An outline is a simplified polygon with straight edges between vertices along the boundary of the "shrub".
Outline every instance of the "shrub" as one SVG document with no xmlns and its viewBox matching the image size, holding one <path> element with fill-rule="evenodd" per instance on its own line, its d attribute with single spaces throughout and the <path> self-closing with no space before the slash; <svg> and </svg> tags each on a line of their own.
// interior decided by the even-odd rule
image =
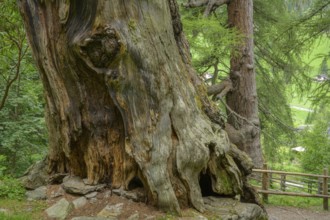
<svg viewBox="0 0 330 220">
<path fill-rule="evenodd" d="M 9 176 L 3 176 L 5 177 L 0 177 L 0 198 L 17 199 L 21 199 L 23 198 L 25 194 L 25 190 L 21 183 L 20 184 L 19 180 Z"/>
<path fill-rule="evenodd" d="M 316 173 L 322 172 L 323 168 L 330 168 L 330 137 L 328 133 L 330 131 L 330 127 L 329 120 L 330 112 L 325 112 L 319 113 L 314 121 L 313 126 L 310 130 L 304 131 L 302 135 L 302 141 L 301 145 L 306 148 L 306 152 L 303 153 L 301 159 L 302 168 L 306 171 Z"/>
</svg>

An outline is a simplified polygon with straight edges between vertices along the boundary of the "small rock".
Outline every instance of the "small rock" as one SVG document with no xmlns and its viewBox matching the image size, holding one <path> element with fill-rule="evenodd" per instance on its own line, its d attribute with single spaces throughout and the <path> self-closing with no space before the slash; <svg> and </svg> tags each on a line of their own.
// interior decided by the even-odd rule
<svg viewBox="0 0 330 220">
<path fill-rule="evenodd" d="M 130 217 L 129 216 L 127 220 L 139 220 L 139 214 L 137 211 L 136 213 L 132 215 Z"/>
<path fill-rule="evenodd" d="M 66 182 L 70 180 L 71 177 L 72 179 L 72 176 L 68 175 L 64 177 L 62 181 L 62 183 Z"/>
<path fill-rule="evenodd" d="M 49 218 L 57 219 L 62 220 L 64 220 L 70 212 L 71 211 L 73 206 L 72 203 L 68 202 L 65 198 L 63 198 L 60 200 L 52 206 L 47 209 L 45 211 Z"/>
<path fill-rule="evenodd" d="M 87 199 L 85 197 L 81 197 L 79 198 L 72 201 L 72 202 L 75 209 L 78 209 L 86 205 L 87 203 Z"/>
<path fill-rule="evenodd" d="M 107 198 L 111 197 L 112 193 L 110 190 L 109 190 L 105 192 L 104 197 L 105 198 Z"/>
<path fill-rule="evenodd" d="M 92 192 L 87 194 L 84 196 L 88 199 L 90 199 L 96 197 L 98 193 L 96 192 Z"/>
<path fill-rule="evenodd" d="M 20 178 L 21 181 L 24 187 L 27 189 L 33 190 L 38 188 L 38 187 L 47 185 L 47 180 L 49 177 L 47 170 L 48 164 L 48 159 L 47 157 L 40 161 L 39 161 L 34 164 L 30 167 L 28 169 L 24 174 L 24 176 Z"/>
<path fill-rule="evenodd" d="M 32 207 L 28 207 L 23 211 L 28 212 L 32 212 L 33 210 L 33 208 Z"/>
<path fill-rule="evenodd" d="M 118 203 L 120 204 L 112 205 L 107 205 L 100 213 L 99 212 L 97 216 L 102 217 L 117 217 L 121 214 L 124 204 L 122 203 Z"/>
<path fill-rule="evenodd" d="M 204 216 L 200 215 L 198 216 L 197 216 L 193 219 L 196 220 L 207 220 L 209 219 Z"/>
<path fill-rule="evenodd" d="M 128 199 L 130 199 L 136 202 L 141 202 L 145 200 L 145 195 L 143 193 L 139 192 L 131 192 L 120 189 L 114 189 L 112 192 L 117 195 L 120 196 L 124 197 Z"/>
<path fill-rule="evenodd" d="M 81 178 L 77 177 L 66 177 L 63 179 L 63 183 L 62 185 L 64 190 L 68 193 L 78 194 L 81 195 L 85 195 L 91 192 L 98 191 L 104 188 L 105 186 L 105 184 L 93 185 L 86 185 Z"/>
<path fill-rule="evenodd" d="M 47 188 L 46 186 L 42 186 L 36 189 L 31 191 L 27 191 L 26 194 L 27 199 L 28 201 L 37 200 L 43 200 L 47 199 Z"/>
<path fill-rule="evenodd" d="M 92 198 L 88 201 L 90 201 L 90 203 L 94 204 L 95 203 L 99 200 L 96 198 Z"/>
<path fill-rule="evenodd" d="M 56 198 L 64 195 L 65 192 L 63 188 L 62 187 L 58 187 L 60 188 L 55 192 L 56 191 L 51 192 L 51 196 L 49 197 L 53 198 Z"/>
</svg>

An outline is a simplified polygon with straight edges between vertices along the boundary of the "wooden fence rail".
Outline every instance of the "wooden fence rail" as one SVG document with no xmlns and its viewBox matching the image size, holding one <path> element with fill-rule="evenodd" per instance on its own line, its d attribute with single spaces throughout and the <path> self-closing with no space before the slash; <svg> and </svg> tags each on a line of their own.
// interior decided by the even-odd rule
<svg viewBox="0 0 330 220">
<path fill-rule="evenodd" d="M 277 195 L 284 195 L 293 196 L 308 197 L 323 198 L 323 210 L 329 210 L 329 206 L 328 201 L 330 197 L 329 192 L 329 179 L 328 170 L 324 168 L 323 175 L 289 172 L 269 170 L 266 164 L 264 164 L 263 169 L 253 169 L 254 174 L 258 173 L 261 174 L 261 188 L 256 187 L 258 192 L 262 194 L 262 197 L 265 202 L 268 202 L 268 195 L 272 194 Z M 279 185 L 279 190 L 272 190 L 274 182 Z M 303 181 L 292 180 L 294 176 L 302 179 Z M 298 189 L 294 192 L 289 192 L 288 189 L 294 188 Z M 273 175 L 280 175 L 280 177 L 278 178 L 273 177 Z M 305 189 L 305 185 L 307 192 L 301 192 Z M 313 190 L 313 185 L 315 185 L 316 190 Z M 313 180 L 310 178 L 317 178 L 317 180 Z M 306 178 L 302 178 L 303 177 L 308 177 Z"/>
</svg>

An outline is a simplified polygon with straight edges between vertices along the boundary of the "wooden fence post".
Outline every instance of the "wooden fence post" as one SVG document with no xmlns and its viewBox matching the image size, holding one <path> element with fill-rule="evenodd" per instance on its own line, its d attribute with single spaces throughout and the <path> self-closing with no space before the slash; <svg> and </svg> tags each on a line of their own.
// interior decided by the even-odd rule
<svg viewBox="0 0 330 220">
<path fill-rule="evenodd" d="M 281 191 L 285 191 L 286 189 L 286 176 L 287 175 L 283 174 L 281 176 L 281 184 L 280 182 Z"/>
<path fill-rule="evenodd" d="M 328 177 L 327 179 L 328 173 L 328 169 L 326 168 L 324 168 L 323 173 L 324 176 L 323 181 L 323 195 L 328 195 Z M 324 210 L 328 210 L 329 209 L 328 202 L 328 198 L 323 198 L 323 208 Z"/>
<path fill-rule="evenodd" d="M 262 175 L 262 190 L 263 190 L 267 191 L 268 189 L 269 180 L 268 177 L 268 173 L 266 172 L 265 171 Z M 268 203 L 268 194 L 264 193 L 263 192 L 262 197 L 264 202 L 267 203 Z M 268 170 L 267 165 L 265 162 L 263 165 L 263 170 Z"/>
<path fill-rule="evenodd" d="M 262 194 L 262 198 L 265 203 L 268 202 L 268 198 L 270 194 L 281 195 L 294 196 L 309 197 L 313 197 L 323 199 L 323 210 L 329 210 L 329 206 L 328 201 L 330 197 L 329 194 L 330 190 L 329 189 L 329 174 L 328 169 L 324 168 L 323 174 L 308 174 L 292 172 L 278 171 L 268 170 L 267 164 L 263 164 L 263 169 L 254 169 L 253 172 L 262 173 L 262 184 L 261 188 L 263 189 L 258 188 L 258 192 Z M 319 178 L 315 186 L 317 193 L 313 193 L 313 181 L 307 181 L 308 186 L 308 193 L 302 193 L 290 192 L 291 186 L 293 187 L 295 186 L 302 189 L 302 191 L 306 191 L 305 190 L 304 182 L 300 182 L 294 181 L 290 182 L 290 177 L 288 180 L 289 186 L 289 192 L 285 192 L 287 187 L 286 182 L 286 175 L 302 176 L 312 178 Z M 269 190 L 271 182 L 271 174 L 273 173 L 277 175 L 281 175 L 280 181 L 280 185 L 281 191 Z M 279 179 L 274 179 L 277 180 Z"/>
<path fill-rule="evenodd" d="M 312 193 L 312 192 L 313 188 L 312 190 L 313 185 L 312 181 L 309 181 L 307 182 L 308 186 L 308 193 Z"/>
<path fill-rule="evenodd" d="M 318 193 L 317 191 L 318 194 L 322 194 L 323 188 L 323 181 L 321 177 L 319 177 L 318 180 Z"/>
</svg>

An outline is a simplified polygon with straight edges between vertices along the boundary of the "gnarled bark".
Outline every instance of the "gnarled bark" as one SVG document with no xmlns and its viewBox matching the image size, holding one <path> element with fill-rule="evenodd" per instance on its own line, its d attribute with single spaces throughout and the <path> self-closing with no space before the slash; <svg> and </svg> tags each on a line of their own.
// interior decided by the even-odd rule
<svg viewBox="0 0 330 220">
<path fill-rule="evenodd" d="M 21 0 L 19 4 L 24 19 L 30 42 L 44 85 L 47 104 L 47 122 L 50 135 L 49 170 L 54 173 L 68 173 L 88 179 L 89 183 L 110 182 L 113 188 L 127 187 L 134 178 L 139 178 L 147 191 L 150 202 L 165 210 L 180 211 L 180 207 L 190 205 L 203 212 L 202 187 L 212 187 L 214 194 L 227 195 L 244 194 L 245 183 L 244 178 L 252 166 L 248 158 L 240 151 L 233 149 L 224 130 L 214 122 L 221 123 L 207 99 L 205 90 L 194 74 L 190 64 L 189 49 L 183 35 L 176 1 L 155 0 L 151 1 L 139 0 L 99 0 L 91 1 L 85 0 L 55 1 Z M 202 172 L 212 179 L 212 186 L 200 186 L 199 181 Z M 212 115 L 212 122 L 208 116 Z"/>
</svg>

